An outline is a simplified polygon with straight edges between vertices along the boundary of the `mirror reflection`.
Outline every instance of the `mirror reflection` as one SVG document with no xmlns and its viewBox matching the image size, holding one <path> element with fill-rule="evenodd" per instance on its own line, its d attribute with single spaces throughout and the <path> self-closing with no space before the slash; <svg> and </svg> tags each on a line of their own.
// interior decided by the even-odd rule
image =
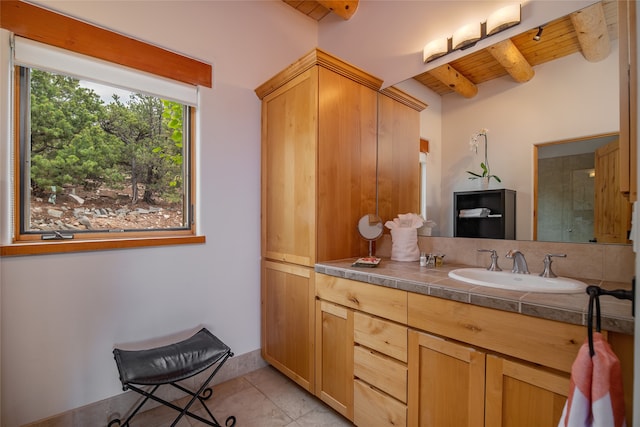
<svg viewBox="0 0 640 427">
<path fill-rule="evenodd" d="M 429 193 L 427 197 L 428 218 L 439 225 L 438 235 L 452 238 L 454 225 L 453 196 L 454 192 L 480 190 L 479 183 L 468 178 L 467 170 L 477 170 L 481 159 L 469 149 L 470 136 L 482 128 L 489 129 L 489 154 L 492 172 L 502 178 L 502 183 L 492 183 L 490 189 L 504 188 L 516 191 L 516 240 L 549 240 L 574 241 L 595 243 L 626 242 L 625 236 L 611 237 L 611 230 L 596 230 L 596 200 L 589 202 L 573 196 L 575 208 L 584 208 L 588 202 L 592 205 L 591 219 L 579 223 L 574 214 L 572 222 L 558 226 L 571 231 L 566 233 L 546 232 L 547 223 L 540 222 L 547 213 L 538 204 L 537 156 L 537 146 L 553 141 L 589 140 L 593 135 L 614 135 L 620 130 L 619 64 L 617 4 L 614 0 L 597 3 L 605 17 L 608 47 L 596 59 L 588 58 L 571 16 L 562 17 L 545 24 L 540 40 L 535 40 L 540 28 L 531 28 L 509 39 L 535 71 L 534 76 L 526 82 L 516 81 L 491 53 L 491 46 L 477 49 L 465 56 L 443 64 L 456 70 L 457 74 L 467 78 L 478 88 L 476 96 L 468 97 L 455 91 L 455 84 L 445 85 L 427 71 L 401 84 L 401 88 L 424 100 L 430 105 L 422 114 L 422 137 L 430 141 L 428 168 Z M 602 213 L 611 213 L 607 221 L 624 217 L 616 208 L 606 208 L 602 205 Z M 582 190 L 586 194 L 589 185 L 596 186 L 596 180 L 586 182 Z M 575 172 L 574 180 L 578 180 L 580 172 Z M 554 213 L 548 221 L 556 220 Z M 591 168 L 584 167 L 584 173 Z"/>
</svg>

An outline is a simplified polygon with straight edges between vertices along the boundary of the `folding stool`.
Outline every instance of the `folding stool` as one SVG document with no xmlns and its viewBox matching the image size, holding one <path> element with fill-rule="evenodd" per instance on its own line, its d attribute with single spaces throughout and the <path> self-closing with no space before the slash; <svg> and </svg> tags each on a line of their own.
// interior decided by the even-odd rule
<svg viewBox="0 0 640 427">
<path fill-rule="evenodd" d="M 230 348 L 204 327 L 199 332 L 187 339 L 177 343 L 151 349 L 130 351 L 115 348 L 113 352 L 119 373 L 120 380 L 125 391 L 129 389 L 145 396 L 143 400 L 122 424 L 118 418 L 109 422 L 108 427 L 116 425 L 128 427 L 131 420 L 149 399 L 154 400 L 175 410 L 180 413 L 170 426 L 175 426 L 184 415 L 189 416 L 207 425 L 221 427 L 204 402 L 212 396 L 212 389 L 207 386 L 218 371 L 233 354 Z M 153 394 L 163 384 L 168 384 L 192 396 L 188 403 L 182 408 Z M 177 383 L 218 364 L 196 393 Z M 212 421 L 199 416 L 189 410 L 196 400 L 200 402 L 210 417 Z M 228 427 L 234 426 L 236 421 L 235 416 L 229 416 L 224 423 Z M 138 386 L 153 386 L 150 391 L 144 390 Z"/>
</svg>

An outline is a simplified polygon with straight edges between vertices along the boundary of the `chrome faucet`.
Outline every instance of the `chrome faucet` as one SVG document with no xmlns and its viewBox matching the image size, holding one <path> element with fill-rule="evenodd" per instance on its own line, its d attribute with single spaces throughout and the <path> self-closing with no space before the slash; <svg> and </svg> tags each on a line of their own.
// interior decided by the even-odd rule
<svg viewBox="0 0 640 427">
<path fill-rule="evenodd" d="M 512 272 L 519 274 L 529 274 L 527 263 L 523 253 L 518 250 L 511 250 L 506 254 L 506 258 L 513 259 L 513 267 Z"/>
<path fill-rule="evenodd" d="M 484 249 L 479 249 L 476 251 L 481 252 L 490 252 L 491 254 L 491 264 L 487 269 L 487 270 L 492 271 L 502 271 L 502 270 L 498 265 L 498 256 L 496 250 Z"/>
<path fill-rule="evenodd" d="M 568 255 L 564 254 L 546 254 L 543 261 L 544 265 L 544 271 L 539 275 L 542 277 L 553 278 L 558 276 L 552 271 L 551 266 L 552 262 L 551 257 L 565 257 Z"/>
</svg>

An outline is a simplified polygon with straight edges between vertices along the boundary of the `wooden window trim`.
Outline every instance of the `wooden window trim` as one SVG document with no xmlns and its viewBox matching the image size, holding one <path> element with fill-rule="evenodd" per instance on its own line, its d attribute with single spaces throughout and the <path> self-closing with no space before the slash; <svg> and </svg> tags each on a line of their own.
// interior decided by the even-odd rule
<svg viewBox="0 0 640 427">
<path fill-rule="evenodd" d="M 77 20 L 21 1 L 4 0 L 0 1 L 0 27 L 10 31 L 17 35 L 57 47 L 189 84 L 212 87 L 212 69 L 210 65 L 128 37 Z M 0 246 L 0 256 L 11 256 L 77 252 L 129 248 L 189 244 L 202 244 L 206 242 L 205 236 L 195 235 L 195 229 L 192 223 L 191 229 L 176 231 L 159 231 L 151 233 L 139 232 L 126 232 L 126 236 L 95 240 L 81 239 L 70 241 L 40 241 L 28 240 Z M 192 140 L 191 159 L 191 201 L 195 207 L 195 142 Z M 195 136 L 195 116 L 192 122 L 192 135 Z"/>
<path fill-rule="evenodd" d="M 195 244 L 202 244 L 206 242 L 205 236 L 187 235 L 187 236 L 154 237 L 102 240 L 82 240 L 67 242 L 48 242 L 44 243 L 39 241 L 35 243 L 31 242 L 0 246 L 0 256 L 40 255 L 41 254 L 64 253 L 80 252 L 104 250 L 163 246 L 172 245 Z"/>
<path fill-rule="evenodd" d="M 2 0 L 0 4 L 0 27 L 10 31 L 19 36 L 71 51 L 186 83 L 208 87 L 212 87 L 212 66 L 194 59 L 158 47 L 72 18 L 22 1 Z"/>
</svg>

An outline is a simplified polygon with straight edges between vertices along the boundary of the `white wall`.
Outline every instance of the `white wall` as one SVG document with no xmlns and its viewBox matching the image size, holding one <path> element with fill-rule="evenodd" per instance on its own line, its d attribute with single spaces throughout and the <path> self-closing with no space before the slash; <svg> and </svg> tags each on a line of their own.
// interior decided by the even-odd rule
<svg viewBox="0 0 640 427">
<path fill-rule="evenodd" d="M 475 98 L 467 99 L 457 94 L 449 94 L 442 98 L 442 153 L 441 236 L 453 236 L 453 192 L 480 189 L 478 180 L 469 180 L 467 170 L 481 172 L 480 162 L 484 161 L 484 150 L 481 143 L 477 154 L 469 150 L 469 141 L 472 134 L 482 128 L 488 128 L 488 150 L 491 173 L 499 176 L 503 182 L 499 185 L 492 180 L 492 188 L 509 188 L 517 191 L 517 221 L 516 238 L 530 240 L 532 236 L 533 182 L 533 145 L 578 137 L 619 131 L 619 91 L 617 42 L 613 42 L 612 52 L 605 60 L 597 63 L 586 62 L 580 53 L 536 67 L 534 78 L 525 84 L 515 83 L 509 76 L 479 85 L 479 93 Z"/>
<path fill-rule="evenodd" d="M 187 335 L 199 326 L 206 326 L 240 355 L 259 348 L 260 172 L 260 102 L 253 89 L 317 45 L 317 23 L 280 1 L 190 1 L 170 2 L 126 1 L 46 2 L 46 6 L 213 64 L 214 88 L 202 90 L 199 117 L 199 224 L 208 241 L 205 245 L 120 250 L 86 253 L 0 258 L 2 426 L 13 427 L 122 393 L 112 353 L 113 346 L 160 337 Z M 0 191 L 3 243 L 10 239 L 6 233 L 8 184 L 3 176 Z M 6 93 L 1 91 L 0 113 L 5 117 Z M 7 165 L 7 152 L 0 150 L 0 164 Z M 5 133 L 1 134 L 1 147 L 8 147 Z M 0 74 L 6 78 L 5 68 Z"/>
</svg>

